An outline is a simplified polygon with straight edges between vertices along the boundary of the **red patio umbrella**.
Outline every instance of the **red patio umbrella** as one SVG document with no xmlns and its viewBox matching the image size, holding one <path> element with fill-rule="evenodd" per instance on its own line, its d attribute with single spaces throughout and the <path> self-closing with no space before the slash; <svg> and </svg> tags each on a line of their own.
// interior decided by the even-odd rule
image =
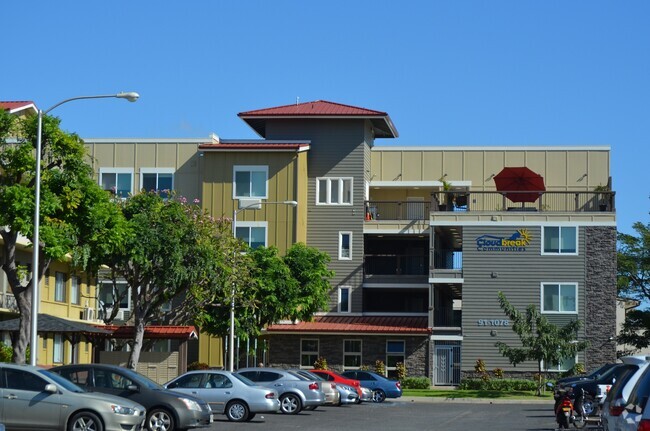
<svg viewBox="0 0 650 431">
<path fill-rule="evenodd" d="M 526 167 L 506 167 L 493 178 L 496 185 L 497 191 L 506 192 L 532 192 L 530 193 L 506 193 L 505 195 L 511 202 L 535 202 L 539 197 L 541 192 L 545 191 L 545 186 L 543 177 L 535 172 Z"/>
</svg>

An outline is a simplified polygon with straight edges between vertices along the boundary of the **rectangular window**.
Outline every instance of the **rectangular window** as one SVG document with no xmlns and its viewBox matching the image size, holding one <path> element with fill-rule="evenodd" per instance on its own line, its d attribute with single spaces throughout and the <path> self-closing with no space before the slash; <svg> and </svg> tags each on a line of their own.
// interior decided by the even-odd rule
<svg viewBox="0 0 650 431">
<path fill-rule="evenodd" d="M 53 357 L 53 363 L 63 363 L 63 342 L 62 335 L 59 333 L 55 333 L 57 334 L 54 334 Z"/>
<path fill-rule="evenodd" d="M 316 192 L 317 200 L 316 204 L 325 205 L 352 205 L 352 198 L 353 178 L 339 178 L 329 177 L 327 178 L 317 178 L 316 185 L 317 189 Z"/>
<path fill-rule="evenodd" d="M 352 258 L 351 250 L 352 244 L 352 232 L 339 232 L 339 260 L 351 260 Z"/>
<path fill-rule="evenodd" d="M 362 340 L 350 339 L 352 340 L 343 340 L 343 370 L 354 369 L 360 369 L 362 362 Z"/>
<path fill-rule="evenodd" d="M 301 339 L 301 368 L 313 368 L 316 361 L 317 361 L 319 353 L 319 339 Z"/>
<path fill-rule="evenodd" d="M 109 308 L 112 309 L 115 301 L 117 298 L 119 301 L 119 308 L 128 310 L 130 307 L 130 290 L 126 282 L 119 282 L 115 284 L 115 294 L 113 291 L 113 283 L 110 281 L 99 283 L 99 297 L 100 304 Z"/>
<path fill-rule="evenodd" d="M 577 357 L 572 357 L 570 358 L 566 358 L 558 364 L 550 364 L 548 368 L 549 371 L 554 371 L 563 372 L 571 370 L 577 362 Z M 545 369 L 545 365 L 542 361 L 542 368 Z"/>
<path fill-rule="evenodd" d="M 543 254 L 577 254 L 577 227 L 573 226 L 545 226 L 542 231 L 543 233 Z"/>
<path fill-rule="evenodd" d="M 109 191 L 116 196 L 125 199 L 133 192 L 133 169 L 129 168 L 100 168 L 99 174 L 100 178 L 99 180 L 103 189 Z"/>
<path fill-rule="evenodd" d="M 170 190 L 173 190 L 173 180 L 174 168 L 142 168 L 141 171 L 140 184 L 140 188 L 145 191 L 157 191 L 164 198 L 169 197 Z"/>
<path fill-rule="evenodd" d="M 339 303 L 338 312 L 348 313 L 351 311 L 350 296 L 350 287 L 339 287 L 339 298 L 338 305 Z"/>
<path fill-rule="evenodd" d="M 55 272 L 55 285 L 54 300 L 58 302 L 65 302 L 66 300 L 65 287 L 66 275 L 61 272 Z"/>
<path fill-rule="evenodd" d="M 238 220 L 235 234 L 236 238 L 240 239 L 247 244 L 253 249 L 255 249 L 261 246 L 266 246 L 267 240 L 267 222 L 239 222 Z"/>
<path fill-rule="evenodd" d="M 551 313 L 577 313 L 577 283 L 542 283 L 542 312 Z"/>
<path fill-rule="evenodd" d="M 81 290 L 80 292 L 81 285 L 81 281 L 80 277 L 75 276 L 71 276 L 71 294 L 70 296 L 72 304 L 79 305 L 80 303 Z"/>
<path fill-rule="evenodd" d="M 268 196 L 268 166 L 234 166 L 233 183 L 233 199 L 248 198 L 255 198 L 266 199 Z"/>
<path fill-rule="evenodd" d="M 386 371 L 389 378 L 397 378 L 397 363 L 405 364 L 405 342 L 396 340 L 388 340 L 386 344 Z"/>
</svg>

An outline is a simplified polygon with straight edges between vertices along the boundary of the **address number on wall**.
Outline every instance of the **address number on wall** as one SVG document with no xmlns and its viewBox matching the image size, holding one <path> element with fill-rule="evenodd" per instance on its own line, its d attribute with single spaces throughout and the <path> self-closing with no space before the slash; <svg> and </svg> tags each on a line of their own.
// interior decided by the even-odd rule
<svg viewBox="0 0 650 431">
<path fill-rule="evenodd" d="M 493 319 L 495 320 L 487 319 L 478 319 L 477 322 L 478 326 L 509 326 L 510 322 L 506 319 L 507 320 Z"/>
</svg>

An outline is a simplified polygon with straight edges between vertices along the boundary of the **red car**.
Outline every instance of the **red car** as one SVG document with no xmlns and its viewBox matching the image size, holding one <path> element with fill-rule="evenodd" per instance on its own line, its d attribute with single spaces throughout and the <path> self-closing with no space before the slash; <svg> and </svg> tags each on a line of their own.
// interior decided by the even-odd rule
<svg viewBox="0 0 650 431">
<path fill-rule="evenodd" d="M 321 377 L 326 380 L 347 385 L 353 387 L 357 392 L 359 396 L 359 402 L 364 401 L 370 401 L 367 396 L 363 391 L 359 380 L 350 379 L 345 377 L 338 373 L 330 370 L 311 369 L 309 371 Z"/>
</svg>

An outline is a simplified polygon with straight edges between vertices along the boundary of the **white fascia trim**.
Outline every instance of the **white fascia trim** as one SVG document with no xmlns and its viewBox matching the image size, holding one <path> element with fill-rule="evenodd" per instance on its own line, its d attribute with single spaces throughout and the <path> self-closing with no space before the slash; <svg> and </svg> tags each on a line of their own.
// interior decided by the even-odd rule
<svg viewBox="0 0 650 431">
<path fill-rule="evenodd" d="M 250 152 L 261 153 L 265 152 L 280 153 L 284 153 L 288 152 L 293 153 L 297 153 L 307 151 L 311 148 L 309 147 L 302 147 L 298 149 L 284 149 L 286 148 L 278 149 L 265 149 L 253 148 L 249 149 L 239 148 L 218 148 L 200 149 L 199 152 Z"/>
<path fill-rule="evenodd" d="M 366 312 L 365 311 L 364 316 L 375 316 L 396 317 L 394 316 L 401 317 L 427 317 L 429 313 L 408 313 L 408 314 L 397 312 L 392 313 L 388 312 Z"/>
<path fill-rule="evenodd" d="M 311 331 L 307 332 L 303 331 L 276 331 L 270 332 L 265 328 L 261 331 L 269 336 L 292 335 L 301 335 L 306 337 L 310 336 L 321 335 L 355 336 L 363 337 L 364 336 L 386 336 L 393 337 L 396 339 L 407 336 L 411 337 L 415 336 L 415 337 L 419 336 L 426 337 L 426 334 L 407 332 L 401 332 L 397 333 L 393 332 L 360 332 L 356 331 L 346 332 Z"/>
<path fill-rule="evenodd" d="M 31 103 L 17 108 L 11 109 L 9 111 L 10 114 L 13 114 L 24 110 L 31 109 L 36 113 L 38 112 L 38 110 L 35 105 L 36 104 Z"/>
<path fill-rule="evenodd" d="M 431 335 L 430 338 L 431 341 L 463 341 L 463 336 L 461 335 Z"/>
<path fill-rule="evenodd" d="M 141 168 L 140 169 L 140 173 L 143 174 L 152 173 L 173 174 L 176 172 L 175 168 L 157 167 L 159 168 L 153 167 L 143 167 Z"/>
<path fill-rule="evenodd" d="M 437 180 L 433 181 L 369 181 L 369 187 L 399 188 L 412 187 L 442 187 L 443 183 L 440 181 Z M 450 186 L 465 187 L 470 187 L 473 183 L 470 181 L 449 181 Z"/>
<path fill-rule="evenodd" d="M 408 227 L 404 228 L 397 228 L 375 229 L 367 228 L 366 230 L 364 225 L 364 234 L 376 234 L 380 235 L 385 234 L 391 234 L 414 235 L 429 235 L 430 228 L 428 227 L 421 231 L 417 231 L 412 228 Z M 379 221 L 382 222 L 398 222 L 396 221 Z M 456 223 L 452 226 L 457 226 L 461 223 Z M 423 220 L 422 223 L 427 223 L 427 220 Z"/>
<path fill-rule="evenodd" d="M 587 221 L 573 222 L 551 222 L 529 221 L 469 221 L 465 222 L 465 221 L 458 220 L 456 221 L 431 221 L 429 222 L 431 226 L 574 226 L 578 227 L 585 226 L 607 226 L 616 227 L 617 225 L 616 221 L 606 222 Z M 381 232 L 377 231 L 377 233 L 385 233 Z M 367 234 L 371 232 L 363 232 Z"/>
<path fill-rule="evenodd" d="M 311 140 L 277 140 L 255 139 L 221 139 L 220 142 L 222 144 L 311 144 Z"/>
<path fill-rule="evenodd" d="M 465 279 L 461 278 L 429 278 L 428 281 L 431 284 L 440 283 L 459 284 L 463 284 Z"/>
<path fill-rule="evenodd" d="M 425 146 L 420 146 L 416 145 L 410 146 L 381 146 L 375 145 L 370 151 L 611 151 L 610 145 L 599 145 L 579 146 L 573 145 L 565 146 L 559 145 L 555 146 L 551 145 L 541 146 L 523 146 L 519 145 L 515 146 Z"/>
<path fill-rule="evenodd" d="M 429 284 L 421 283 L 402 283 L 396 284 L 378 283 L 363 283 L 361 288 L 398 288 L 396 289 L 403 288 L 430 288 Z"/>
<path fill-rule="evenodd" d="M 84 142 L 90 144 L 113 143 L 167 143 L 190 144 L 210 144 L 212 143 L 210 138 L 82 138 Z"/>
</svg>

